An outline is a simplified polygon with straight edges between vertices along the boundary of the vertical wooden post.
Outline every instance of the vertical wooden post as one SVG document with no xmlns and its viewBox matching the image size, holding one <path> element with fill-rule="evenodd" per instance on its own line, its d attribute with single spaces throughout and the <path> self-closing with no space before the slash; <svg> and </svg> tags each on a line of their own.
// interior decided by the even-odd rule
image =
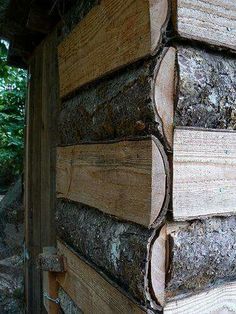
<svg viewBox="0 0 236 314">
<path fill-rule="evenodd" d="M 58 76 L 56 50 L 57 39 L 56 32 L 53 32 L 35 51 L 30 63 L 29 72 L 29 92 L 27 108 L 27 112 L 25 168 L 25 225 L 26 265 L 25 273 L 26 285 L 26 309 L 27 313 L 43 313 L 44 310 L 43 305 L 42 274 L 37 266 L 38 255 L 41 253 L 44 246 L 55 246 L 54 208 L 55 202 L 55 169 L 56 115 L 59 97 L 58 94 Z"/>
</svg>

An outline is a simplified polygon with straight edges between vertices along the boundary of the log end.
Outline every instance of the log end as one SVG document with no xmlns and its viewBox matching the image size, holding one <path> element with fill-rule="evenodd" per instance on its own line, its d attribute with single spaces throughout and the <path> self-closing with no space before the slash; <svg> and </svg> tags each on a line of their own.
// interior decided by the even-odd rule
<svg viewBox="0 0 236 314">
<path fill-rule="evenodd" d="M 169 167 L 167 157 L 162 145 L 157 139 L 153 137 L 152 148 L 152 188 L 150 222 L 150 226 L 159 225 L 163 219 L 167 210 L 169 201 L 169 188 L 170 184 L 169 179 Z"/>
<path fill-rule="evenodd" d="M 154 101 L 156 114 L 162 125 L 163 133 L 168 146 L 171 151 L 173 147 L 173 136 L 174 114 L 174 99 L 176 91 L 176 73 L 175 69 L 176 53 L 176 48 L 170 47 L 166 52 L 164 57 L 160 64 L 158 69 L 156 70 L 156 74 L 154 82 Z"/>
<path fill-rule="evenodd" d="M 153 294 L 154 294 L 154 298 L 156 302 L 162 306 L 164 306 L 165 294 L 165 280 L 166 258 L 166 245 L 167 237 L 166 226 L 163 226 L 158 237 L 154 242 L 151 251 L 151 261 L 150 266 L 151 286 Z"/>
<path fill-rule="evenodd" d="M 150 17 L 151 37 L 151 53 L 154 54 L 158 51 L 160 45 L 161 37 L 162 39 L 162 34 L 165 30 L 165 28 L 167 24 L 169 16 L 169 5 L 168 0 L 149 0 L 150 10 Z"/>
</svg>

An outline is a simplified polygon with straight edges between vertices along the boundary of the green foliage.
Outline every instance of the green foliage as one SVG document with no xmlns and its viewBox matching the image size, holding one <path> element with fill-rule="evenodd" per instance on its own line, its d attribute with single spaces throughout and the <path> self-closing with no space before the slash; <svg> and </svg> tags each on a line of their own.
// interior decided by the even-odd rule
<svg viewBox="0 0 236 314">
<path fill-rule="evenodd" d="M 8 48 L 6 42 L 0 40 L 0 186 L 4 184 L 7 185 L 11 183 L 15 178 L 15 177 L 21 173 L 23 164 L 23 146 L 24 112 L 26 88 L 26 81 L 27 73 L 23 70 L 10 67 L 6 65 Z"/>
</svg>

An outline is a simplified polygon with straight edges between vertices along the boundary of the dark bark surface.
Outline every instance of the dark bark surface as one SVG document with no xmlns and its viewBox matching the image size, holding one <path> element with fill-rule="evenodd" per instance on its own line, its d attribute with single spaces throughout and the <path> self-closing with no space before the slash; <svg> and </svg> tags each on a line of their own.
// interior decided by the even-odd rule
<svg viewBox="0 0 236 314">
<path fill-rule="evenodd" d="M 115 282 L 141 304 L 145 305 L 145 286 L 144 282 L 147 270 L 147 265 L 149 261 L 149 252 L 148 245 L 152 238 L 154 231 L 142 227 L 138 225 L 121 222 L 90 207 L 60 199 L 57 204 L 57 211 L 56 220 L 58 236 L 80 254 L 97 267 L 107 276 Z"/>
<path fill-rule="evenodd" d="M 167 295 L 169 298 L 184 294 L 193 293 L 213 286 L 218 284 L 236 279 L 236 217 L 231 217 L 227 218 L 213 218 L 202 221 L 197 221 L 187 224 L 181 226 L 170 234 L 171 252 L 171 262 L 168 276 L 169 278 L 167 286 Z"/>
<path fill-rule="evenodd" d="M 61 288 L 59 288 L 58 295 L 60 301 L 60 305 L 62 310 L 61 313 L 68 314 L 83 314 L 83 313 L 77 306 L 74 302 L 65 291 Z"/>
<path fill-rule="evenodd" d="M 162 140 L 164 137 L 161 122 L 156 111 L 153 97 L 154 79 L 155 73 L 158 68 L 160 60 L 162 56 L 158 58 L 143 60 L 115 73 L 112 75 L 80 89 L 76 96 L 64 102 L 59 117 L 58 129 L 59 137 L 59 145 L 74 145 L 84 141 L 86 142 L 93 141 L 118 139 L 128 137 L 142 136 L 149 134 L 154 134 Z"/>
<path fill-rule="evenodd" d="M 175 119 L 175 125 L 180 126 L 189 126 L 209 128 L 220 129 L 236 129 L 236 58 L 229 57 L 222 54 L 210 53 L 203 50 L 189 47 L 183 47 L 179 46 L 177 50 L 177 59 L 179 74 L 178 91 L 179 89 Z"/>
</svg>

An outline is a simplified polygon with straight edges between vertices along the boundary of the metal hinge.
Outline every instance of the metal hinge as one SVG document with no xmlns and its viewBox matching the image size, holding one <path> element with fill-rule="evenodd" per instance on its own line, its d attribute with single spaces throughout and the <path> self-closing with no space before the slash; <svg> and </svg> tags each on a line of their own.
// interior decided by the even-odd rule
<svg viewBox="0 0 236 314">
<path fill-rule="evenodd" d="M 57 304 L 60 304 L 60 299 L 58 298 L 55 299 L 50 297 L 47 292 L 44 292 L 43 294 L 44 298 L 46 298 L 48 300 Z"/>
</svg>

